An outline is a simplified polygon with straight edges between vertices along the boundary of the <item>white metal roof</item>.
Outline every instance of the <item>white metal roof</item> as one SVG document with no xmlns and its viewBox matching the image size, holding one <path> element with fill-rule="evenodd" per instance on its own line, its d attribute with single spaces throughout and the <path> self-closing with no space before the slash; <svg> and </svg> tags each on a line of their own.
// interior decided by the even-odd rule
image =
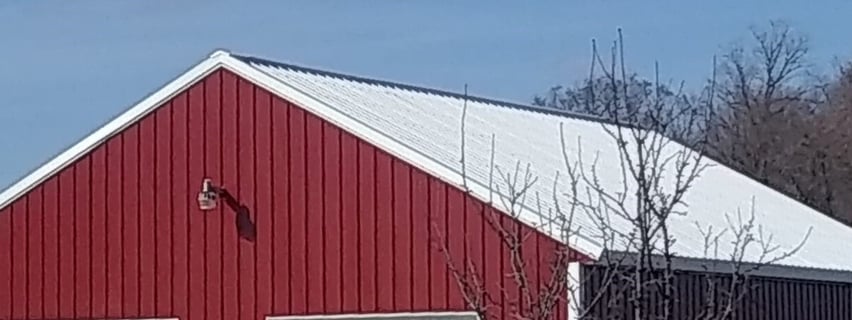
<svg viewBox="0 0 852 320">
<path fill-rule="evenodd" d="M 213 70 L 224 67 L 426 171 L 450 183 L 462 186 L 461 165 L 461 120 L 464 101 L 462 95 L 320 71 L 217 51 L 196 66 L 0 194 L 0 209 L 96 146 L 110 136 L 117 133 Z M 598 172 L 604 183 L 617 183 L 616 173 L 621 166 L 612 139 L 604 133 L 601 123 L 514 104 L 479 98 L 468 98 L 465 128 L 465 149 L 467 184 L 473 195 L 489 200 L 490 165 L 492 134 L 495 138 L 494 159 L 495 166 L 510 171 L 519 162 L 529 166 L 539 180 L 530 192 L 540 195 L 541 207 L 545 212 L 554 206 L 553 179 L 559 171 L 564 176 L 564 164 L 559 131 L 563 126 L 569 153 L 576 151 L 577 140 L 582 144 L 584 156 L 598 155 Z M 704 259 L 704 242 L 694 223 L 717 230 L 729 227 L 723 214 L 749 210 L 754 199 L 758 222 L 782 250 L 791 248 L 799 243 L 809 227 L 813 227 L 813 232 L 801 251 L 782 263 L 800 267 L 852 271 L 852 256 L 841 250 L 852 243 L 852 229 L 792 199 L 722 165 L 713 165 L 696 181 L 686 197 L 690 212 L 684 217 L 674 218 L 670 229 L 677 241 L 674 249 L 679 256 Z M 572 246 L 594 258 L 602 248 L 592 237 L 579 237 Z M 530 196 L 522 218 L 538 224 L 538 207 Z M 585 230 L 595 229 L 587 217 L 578 214 L 577 223 Z M 562 206 L 569 202 L 568 197 L 560 195 L 556 198 Z M 726 253 L 724 237 L 719 250 Z M 499 178 L 492 181 L 499 186 Z"/>
</svg>

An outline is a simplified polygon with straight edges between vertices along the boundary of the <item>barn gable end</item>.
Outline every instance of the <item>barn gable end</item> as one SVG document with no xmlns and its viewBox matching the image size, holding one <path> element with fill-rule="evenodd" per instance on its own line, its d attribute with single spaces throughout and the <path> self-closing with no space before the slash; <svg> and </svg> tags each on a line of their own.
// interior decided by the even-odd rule
<svg viewBox="0 0 852 320">
<path fill-rule="evenodd" d="M 525 202 L 518 221 L 501 214 L 500 200 L 492 208 L 486 200 L 501 196 L 488 177 L 489 159 L 503 169 L 528 160 L 543 180 L 558 176 L 562 155 L 556 140 L 530 141 L 562 130 L 608 153 L 600 123 L 498 101 L 315 70 L 219 51 L 0 194 L 0 319 L 111 318 L 246 319 L 282 318 L 295 315 L 355 315 L 468 310 L 441 252 L 435 248 L 436 237 L 448 240 L 451 259 L 457 263 L 474 262 L 497 306 L 489 311 L 498 319 L 512 318 L 520 293 L 511 278 L 508 252 L 488 223 L 489 216 L 531 232 L 522 252 L 537 286 L 549 277 L 548 262 L 559 245 L 559 231 L 542 222 L 558 200 L 544 196 L 537 209 Z M 694 221 L 722 227 L 720 209 L 737 207 L 747 194 L 755 194 L 773 218 L 762 221 L 784 246 L 798 240 L 798 227 L 814 225 L 814 233 L 798 256 L 761 272 L 771 281 L 849 282 L 849 258 L 832 251 L 836 242 L 852 239 L 848 228 L 721 166 L 706 174 L 691 194 L 689 219 L 674 220 L 672 229 L 681 234 L 677 254 L 698 261 L 677 266 L 683 271 L 707 269 L 690 231 Z M 249 212 L 258 230 L 255 243 L 238 238 L 233 213 L 223 204 L 211 212 L 200 211 L 195 199 L 205 177 L 225 186 Z M 603 249 L 590 234 L 581 233 L 569 244 L 583 261 L 597 256 Z M 457 142 L 467 141 L 468 177 L 460 173 Z M 557 181 L 540 181 L 533 193 L 550 195 Z M 468 136 L 458 135 L 458 118 L 466 110 Z M 577 275 L 595 265 L 572 266 Z M 566 318 L 565 302 L 553 317 Z M 601 166 L 615 173 L 612 161 Z M 491 148 L 497 131 L 498 151 Z M 797 288 L 799 297 L 810 294 Z"/>
<path fill-rule="evenodd" d="M 0 247 L 4 253 L 0 268 L 0 319 L 110 318 L 261 319 L 269 315 L 287 315 L 466 310 L 464 301 L 434 240 L 439 236 L 448 241 L 452 259 L 460 263 L 470 260 L 480 269 L 491 292 L 507 291 L 507 297 L 497 298 L 505 308 L 494 309 L 498 318 L 511 318 L 511 306 L 520 293 L 506 275 L 510 270 L 507 251 L 484 217 L 498 213 L 477 198 L 324 119 L 267 91 L 211 59 L 191 85 L 184 80 L 184 90 L 157 93 L 145 108 L 135 108 L 120 118 L 132 119 L 88 138 L 89 146 L 78 145 L 3 194 L 0 215 Z M 238 239 L 233 212 L 223 206 L 211 212 L 200 212 L 194 199 L 205 176 L 225 186 L 249 209 L 258 231 L 255 242 Z M 533 236 L 524 244 L 531 274 L 543 282 L 549 275 L 547 262 L 558 244 L 550 238 L 531 230 Z M 557 317 L 564 317 L 567 307 L 561 304 Z"/>
</svg>

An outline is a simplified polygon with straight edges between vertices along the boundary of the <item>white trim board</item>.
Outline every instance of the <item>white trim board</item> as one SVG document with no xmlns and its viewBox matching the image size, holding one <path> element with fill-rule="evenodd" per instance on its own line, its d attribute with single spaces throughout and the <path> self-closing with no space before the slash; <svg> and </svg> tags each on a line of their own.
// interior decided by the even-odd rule
<svg viewBox="0 0 852 320">
<path fill-rule="evenodd" d="M 480 320 L 479 315 L 475 312 L 470 311 L 454 312 L 401 312 L 350 314 L 322 314 L 300 315 L 272 316 L 267 316 L 266 320 L 335 320 L 358 319 L 375 319 L 398 318 L 418 319 L 447 318 L 469 318 L 473 320 Z"/>
</svg>

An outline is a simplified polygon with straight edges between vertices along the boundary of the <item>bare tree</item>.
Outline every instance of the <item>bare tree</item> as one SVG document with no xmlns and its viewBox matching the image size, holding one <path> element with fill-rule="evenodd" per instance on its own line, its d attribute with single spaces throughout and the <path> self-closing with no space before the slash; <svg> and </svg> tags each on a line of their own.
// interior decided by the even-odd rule
<svg viewBox="0 0 852 320">
<path fill-rule="evenodd" d="M 606 79 L 607 85 L 590 85 L 583 100 L 600 107 L 600 111 L 613 123 L 602 123 L 601 128 L 611 139 L 619 164 L 617 168 L 607 167 L 600 171 L 597 153 L 584 154 L 581 138 L 572 149 L 561 128 L 559 133 L 565 169 L 553 179 L 551 206 L 538 206 L 540 221 L 532 227 L 556 229 L 562 244 L 575 243 L 574 238 L 583 235 L 595 239 L 602 249 L 596 265 L 601 269 L 592 292 L 579 292 L 589 281 L 569 272 L 570 266 L 584 261 L 566 245 L 560 246 L 548 262 L 551 275 L 542 282 L 528 274 L 527 262 L 522 251 L 531 231 L 499 217 L 502 213 L 491 210 L 483 211 L 493 232 L 498 235 L 510 256 L 512 288 L 501 286 L 495 292 L 483 279 L 480 267 L 468 261 L 461 263 L 451 258 L 446 240 L 439 234 L 435 247 L 445 253 L 448 267 L 469 307 L 488 318 L 499 305 L 494 301 L 508 290 L 520 289 L 519 301 L 508 306 L 513 317 L 519 319 L 552 319 L 559 303 L 571 303 L 575 317 L 582 319 L 597 319 L 601 309 L 606 309 L 606 319 L 675 319 L 674 308 L 679 302 L 676 281 L 676 260 L 680 258 L 672 221 L 689 214 L 685 196 L 708 166 L 703 157 L 704 140 L 678 144 L 663 133 L 680 124 L 707 121 L 706 117 L 694 112 L 679 112 L 665 96 L 657 73 L 649 98 L 637 100 L 630 98 L 629 77 L 623 62 L 623 41 L 619 30 L 619 40 L 613 44 L 609 63 L 599 54 L 594 43 L 589 79 Z M 807 238 L 807 233 L 799 246 L 787 251 L 780 250 L 756 223 L 753 209 L 748 215 L 729 213 L 729 226 L 720 230 L 698 225 L 696 230 L 705 236 L 704 257 L 729 266 L 724 289 L 715 283 L 720 277 L 709 278 L 701 313 L 693 315 L 695 319 L 728 319 L 749 291 L 748 278 L 750 273 L 764 265 L 777 262 L 794 254 Z M 513 169 L 494 166 L 494 146 L 492 137 L 491 179 L 497 178 L 500 183 L 490 183 L 489 205 L 506 209 L 504 213 L 518 219 L 528 198 L 533 197 L 535 203 L 541 204 L 540 195 L 528 193 L 539 181 L 528 164 L 517 162 Z M 719 240 L 730 241 L 730 251 L 719 254 Z M 581 220 L 594 228 L 584 230 L 577 222 Z"/>
<path fill-rule="evenodd" d="M 795 169 L 790 174 L 790 192 L 805 202 L 847 223 L 852 225 L 852 199 L 843 196 L 852 193 L 852 151 L 848 142 L 852 136 L 852 68 L 852 63 L 841 64 L 834 76 L 829 79 L 821 89 L 825 94 L 825 100 L 814 114 L 805 120 L 808 124 L 806 136 L 797 147 L 795 152 L 788 160 L 788 164 Z"/>
<path fill-rule="evenodd" d="M 772 21 L 766 29 L 753 28 L 751 46 L 736 46 L 724 55 L 720 65 L 721 75 L 716 96 L 720 102 L 715 106 L 713 121 L 708 127 L 709 154 L 723 162 L 752 176 L 756 179 L 786 193 L 790 194 L 832 216 L 837 216 L 837 185 L 830 180 L 843 166 L 837 165 L 842 156 L 832 154 L 833 144 L 843 141 L 828 132 L 842 126 L 826 119 L 839 116 L 829 106 L 843 100 L 837 85 L 842 83 L 842 76 L 832 85 L 812 72 L 807 57 L 809 48 L 807 38 L 797 34 L 787 23 Z"/>
<path fill-rule="evenodd" d="M 618 121 L 622 123 L 660 131 L 670 138 L 680 141 L 695 142 L 704 136 L 700 124 L 690 120 L 698 119 L 707 111 L 697 102 L 698 97 L 690 97 L 684 90 L 684 81 L 678 84 L 661 83 L 658 76 L 654 79 L 646 79 L 635 73 L 626 73 L 623 78 L 612 79 L 606 73 L 597 74 L 592 69 L 589 78 L 582 80 L 577 86 L 556 86 L 549 89 L 545 95 L 535 97 L 532 104 L 575 113 L 595 116 L 610 122 Z M 652 112 L 647 108 L 659 108 Z M 622 106 L 614 107 L 617 103 Z"/>
</svg>

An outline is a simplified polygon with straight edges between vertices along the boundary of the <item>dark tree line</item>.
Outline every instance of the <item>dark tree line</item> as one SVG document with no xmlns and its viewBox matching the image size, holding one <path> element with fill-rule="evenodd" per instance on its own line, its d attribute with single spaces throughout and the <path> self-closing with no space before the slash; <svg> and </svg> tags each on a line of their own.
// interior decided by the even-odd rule
<svg viewBox="0 0 852 320">
<path fill-rule="evenodd" d="M 534 104 L 575 112 L 599 116 L 606 120 L 621 119 L 637 126 L 652 127 L 675 139 L 700 146 L 701 152 L 713 158 L 848 224 L 852 224 L 852 167 L 850 153 L 850 137 L 852 133 L 852 62 L 842 63 L 827 75 L 816 74 L 810 61 L 808 39 L 784 22 L 772 21 L 768 25 L 750 30 L 750 41 L 729 48 L 712 60 L 712 74 L 698 90 L 685 90 L 683 84 L 658 83 L 658 75 L 644 77 L 634 73 L 614 83 L 606 74 L 590 74 L 582 81 L 572 86 L 557 86 L 535 99 Z M 626 98 L 624 114 L 615 115 L 606 113 L 609 98 L 593 96 L 591 92 L 622 92 Z M 661 99 L 666 100 L 664 112 L 655 113 L 660 119 L 648 119 L 641 110 L 658 107 Z M 673 124 L 663 128 L 653 125 L 661 122 Z M 613 86 L 621 90 L 611 90 Z"/>
</svg>

